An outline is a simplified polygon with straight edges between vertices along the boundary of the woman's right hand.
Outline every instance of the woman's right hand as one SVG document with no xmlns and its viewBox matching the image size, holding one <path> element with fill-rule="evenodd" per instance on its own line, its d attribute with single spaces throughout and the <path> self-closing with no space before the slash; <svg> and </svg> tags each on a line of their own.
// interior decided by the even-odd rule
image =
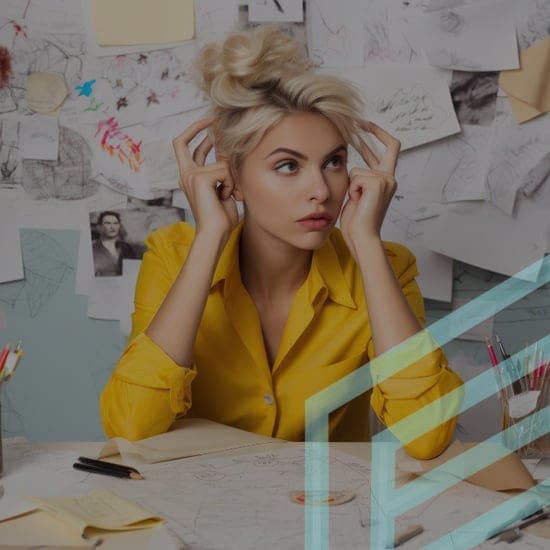
<svg viewBox="0 0 550 550">
<path fill-rule="evenodd" d="M 226 160 L 218 160 L 214 163 L 205 166 L 205 159 L 214 145 L 208 135 L 202 140 L 192 153 L 189 144 L 199 133 L 210 125 L 215 120 L 211 117 L 194 122 L 172 141 L 179 169 L 180 177 L 179 183 L 180 187 L 185 194 L 192 210 L 196 225 L 196 234 L 204 234 L 213 237 L 227 239 L 232 230 L 238 224 L 238 213 L 235 201 L 232 195 L 234 185 L 229 164 Z"/>
</svg>

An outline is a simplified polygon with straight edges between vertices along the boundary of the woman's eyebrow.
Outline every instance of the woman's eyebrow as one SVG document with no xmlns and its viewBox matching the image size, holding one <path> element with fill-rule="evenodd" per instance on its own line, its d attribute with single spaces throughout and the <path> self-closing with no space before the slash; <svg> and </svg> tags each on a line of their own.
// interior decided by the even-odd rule
<svg viewBox="0 0 550 550">
<path fill-rule="evenodd" d="M 265 159 L 277 153 L 281 152 L 290 154 L 304 160 L 308 160 L 308 157 L 298 151 L 287 148 L 281 147 L 274 150 L 265 157 L 263 158 Z M 325 158 L 329 157 L 341 151 L 347 151 L 347 147 L 345 145 L 341 144 L 331 151 L 325 155 Z"/>
</svg>

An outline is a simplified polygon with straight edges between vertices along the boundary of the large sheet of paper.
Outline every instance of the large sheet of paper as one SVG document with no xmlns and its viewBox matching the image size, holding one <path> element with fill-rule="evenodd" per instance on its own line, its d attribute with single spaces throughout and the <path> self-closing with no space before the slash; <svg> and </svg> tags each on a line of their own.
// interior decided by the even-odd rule
<svg viewBox="0 0 550 550">
<path fill-rule="evenodd" d="M 418 34 L 430 64 L 444 68 L 473 71 L 494 71 L 519 68 L 519 63 L 516 33 L 515 11 L 509 0 L 480 0 L 469 4 L 425 13 L 418 17 Z"/>
<path fill-rule="evenodd" d="M 101 46 L 149 44 L 178 42 L 191 39 L 194 35 L 194 0 L 156 0 L 152 2 L 145 0 L 93 0 L 95 34 L 97 43 Z M 127 24 L 130 17 L 133 24 Z"/>
<path fill-rule="evenodd" d="M 324 69 L 320 71 L 329 74 L 338 74 L 356 85 L 360 90 L 366 101 L 365 117 L 380 125 L 396 137 L 401 140 L 401 149 L 404 150 L 457 133 L 460 129 L 452 103 L 448 85 L 446 80 L 438 69 L 427 66 L 377 63 L 368 65 L 362 68 L 346 69 Z"/>
</svg>

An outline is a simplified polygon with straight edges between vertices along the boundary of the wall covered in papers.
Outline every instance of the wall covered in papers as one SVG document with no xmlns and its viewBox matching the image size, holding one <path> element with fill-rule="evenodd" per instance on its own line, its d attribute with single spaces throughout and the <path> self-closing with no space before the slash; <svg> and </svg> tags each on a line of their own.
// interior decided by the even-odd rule
<svg viewBox="0 0 550 550">
<path fill-rule="evenodd" d="M 399 187 L 383 227 L 383 238 L 404 243 L 416 254 L 430 323 L 541 259 L 550 249 L 550 125 L 549 74 L 542 63 L 550 50 L 550 0 L 340 0 L 282 0 L 278 2 L 227 0 L 188 0 L 179 7 L 186 24 L 163 35 L 146 23 L 155 13 L 134 14 L 142 23 L 120 35 L 114 23 L 133 3 L 120 1 L 120 12 L 110 14 L 108 2 L 61 0 L 2 0 L 0 19 L 0 345 L 23 339 L 25 354 L 17 376 L 1 395 L 4 435 L 23 435 L 35 440 L 102 439 L 96 399 L 124 346 L 132 307 L 132 293 L 147 233 L 160 226 L 182 219 L 194 223 L 184 196 L 178 190 L 178 172 L 170 142 L 184 127 L 204 113 L 207 104 L 190 77 L 191 61 L 201 45 L 236 28 L 276 21 L 300 40 L 319 71 L 346 77 L 360 89 L 366 100 L 366 115 L 403 141 L 397 176 Z M 467 380 L 489 366 L 483 338 L 499 333 L 512 353 L 546 335 L 550 317 L 550 288 L 548 284 L 445 346 L 451 365 Z M 464 439 L 481 439 L 500 428 L 497 397 L 463 414 L 459 428 Z M 117 265 L 108 262 L 102 248 L 102 233 L 112 221 L 125 252 Z M 357 154 L 350 154 L 350 165 L 360 162 Z"/>
</svg>

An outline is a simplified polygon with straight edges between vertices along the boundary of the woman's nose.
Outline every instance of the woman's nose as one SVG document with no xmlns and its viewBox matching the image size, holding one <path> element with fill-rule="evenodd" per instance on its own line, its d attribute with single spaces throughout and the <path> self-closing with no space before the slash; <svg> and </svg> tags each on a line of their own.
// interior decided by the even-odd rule
<svg viewBox="0 0 550 550">
<path fill-rule="evenodd" d="M 323 202 L 329 198 L 330 194 L 330 190 L 322 171 L 315 169 L 317 170 L 313 170 L 310 176 L 311 180 L 309 192 L 310 192 L 309 200 L 315 200 L 318 202 Z"/>
</svg>

